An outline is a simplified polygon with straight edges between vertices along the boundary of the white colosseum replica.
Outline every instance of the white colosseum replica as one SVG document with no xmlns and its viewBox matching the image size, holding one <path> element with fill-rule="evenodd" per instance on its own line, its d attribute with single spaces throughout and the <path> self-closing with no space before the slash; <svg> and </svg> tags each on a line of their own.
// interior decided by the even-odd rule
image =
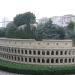
<svg viewBox="0 0 75 75">
<path fill-rule="evenodd" d="M 36 64 L 43 65 L 68 65 L 75 64 L 75 47 L 73 47 L 72 40 L 50 40 L 36 41 L 33 39 L 16 39 L 4 38 L 0 38 L 0 59 L 8 61 L 17 63 L 30 64 L 34 64 L 38 65 Z"/>
</svg>

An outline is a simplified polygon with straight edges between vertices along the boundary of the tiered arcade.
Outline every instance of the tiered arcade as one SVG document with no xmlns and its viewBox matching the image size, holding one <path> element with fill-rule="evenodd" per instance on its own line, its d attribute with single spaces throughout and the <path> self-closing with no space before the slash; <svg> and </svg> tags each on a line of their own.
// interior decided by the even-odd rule
<svg viewBox="0 0 75 75">
<path fill-rule="evenodd" d="M 75 47 L 72 46 L 72 40 L 48 40 L 36 41 L 33 39 L 16 39 L 4 38 L 0 38 L 0 59 L 12 62 L 27 64 L 31 64 L 46 65 L 66 65 L 75 64 Z"/>
</svg>

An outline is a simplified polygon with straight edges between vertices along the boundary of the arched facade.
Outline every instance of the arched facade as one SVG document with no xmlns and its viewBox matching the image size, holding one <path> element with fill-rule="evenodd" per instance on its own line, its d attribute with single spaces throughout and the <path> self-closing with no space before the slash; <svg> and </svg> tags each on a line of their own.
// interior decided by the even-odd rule
<svg viewBox="0 0 75 75">
<path fill-rule="evenodd" d="M 12 62 L 27 64 L 32 64 L 47 65 L 66 65 L 75 64 L 75 47 L 72 47 L 72 41 L 70 40 L 50 40 L 36 41 L 31 39 L 29 40 L 25 39 L 27 40 L 23 39 L 12 39 L 4 38 L 0 38 L 0 59 L 1 59 Z"/>
</svg>

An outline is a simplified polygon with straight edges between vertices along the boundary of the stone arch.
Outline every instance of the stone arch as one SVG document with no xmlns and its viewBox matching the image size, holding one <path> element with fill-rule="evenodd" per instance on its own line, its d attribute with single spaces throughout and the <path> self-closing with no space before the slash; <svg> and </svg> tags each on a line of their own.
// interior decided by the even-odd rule
<svg viewBox="0 0 75 75">
<path fill-rule="evenodd" d="M 33 58 L 33 62 L 36 62 L 36 60 L 37 59 Z"/>
<path fill-rule="evenodd" d="M 60 55 L 63 55 L 63 51 L 60 51 Z"/>
<path fill-rule="evenodd" d="M 42 59 L 42 63 L 45 63 L 45 59 Z"/>
<path fill-rule="evenodd" d="M 46 61 L 46 63 L 47 63 L 51 62 L 49 60 L 49 57 Z"/>
<path fill-rule="evenodd" d="M 49 53 L 51 52 L 47 51 L 47 55 L 51 54 Z"/>
<path fill-rule="evenodd" d="M 40 51 L 38 51 L 38 55 L 40 55 Z"/>
<path fill-rule="evenodd" d="M 67 55 L 67 51 L 66 50 L 64 54 Z"/>
<path fill-rule="evenodd" d="M 63 61 L 66 63 L 67 63 L 67 58 Z"/>
<path fill-rule="evenodd" d="M 60 63 L 63 63 L 63 59 L 60 59 Z"/>
<path fill-rule="evenodd" d="M 69 58 L 69 63 L 71 63 L 71 58 Z"/>
<path fill-rule="evenodd" d="M 72 62 L 74 62 L 74 58 L 72 58 Z"/>
<path fill-rule="evenodd" d="M 54 59 L 52 57 L 51 62 L 52 63 L 54 63 Z"/>
<path fill-rule="evenodd" d="M 51 51 L 51 55 L 54 55 L 54 51 Z"/>
<path fill-rule="evenodd" d="M 60 52 L 56 51 L 56 55 L 60 54 L 58 53 Z"/>
<path fill-rule="evenodd" d="M 23 62 L 23 57 L 21 57 L 21 61 Z"/>
<path fill-rule="evenodd" d="M 59 63 L 58 57 L 55 62 L 58 63 Z"/>
<path fill-rule="evenodd" d="M 42 51 L 42 55 L 45 55 L 45 51 Z"/>
<path fill-rule="evenodd" d="M 37 62 L 40 63 L 40 58 L 39 59 L 38 57 Z"/>
<path fill-rule="evenodd" d="M 18 58 L 18 61 L 20 61 L 20 57 L 16 57 Z"/>
</svg>

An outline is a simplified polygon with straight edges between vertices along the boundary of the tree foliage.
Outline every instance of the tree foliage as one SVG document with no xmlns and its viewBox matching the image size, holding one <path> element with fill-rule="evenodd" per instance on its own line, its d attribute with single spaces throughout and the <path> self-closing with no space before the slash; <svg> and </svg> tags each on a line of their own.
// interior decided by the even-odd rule
<svg viewBox="0 0 75 75">
<path fill-rule="evenodd" d="M 1 27 L 0 30 L 0 37 L 5 37 L 6 28 L 5 27 Z"/>
<path fill-rule="evenodd" d="M 51 18 L 49 21 L 42 25 L 43 24 L 39 25 L 38 26 L 36 32 L 37 37 L 39 40 L 42 39 L 64 39 L 65 37 L 65 33 L 63 27 L 57 26 L 59 25 L 52 24 Z"/>
<path fill-rule="evenodd" d="M 35 23 L 35 18 L 36 18 L 34 14 L 30 12 L 27 12 L 23 14 L 16 15 L 16 17 L 14 17 L 14 23 L 18 26 L 25 24 L 28 25 Z"/>
</svg>

